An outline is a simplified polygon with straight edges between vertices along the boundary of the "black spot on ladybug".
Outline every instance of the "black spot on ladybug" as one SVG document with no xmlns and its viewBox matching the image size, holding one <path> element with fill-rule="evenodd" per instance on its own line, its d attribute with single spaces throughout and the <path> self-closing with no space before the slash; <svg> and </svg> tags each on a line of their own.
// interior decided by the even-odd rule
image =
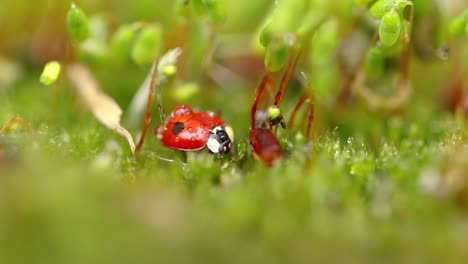
<svg viewBox="0 0 468 264">
<path fill-rule="evenodd" d="M 172 129 L 172 133 L 177 136 L 180 132 L 182 130 L 185 128 L 184 124 L 181 122 L 176 122 L 173 127 Z"/>
</svg>

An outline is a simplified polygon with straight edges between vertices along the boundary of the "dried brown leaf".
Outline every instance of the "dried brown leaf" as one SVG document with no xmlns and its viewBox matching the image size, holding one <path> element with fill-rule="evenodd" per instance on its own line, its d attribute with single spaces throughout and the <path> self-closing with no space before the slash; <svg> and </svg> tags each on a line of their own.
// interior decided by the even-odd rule
<svg viewBox="0 0 468 264">
<path fill-rule="evenodd" d="M 122 112 L 121 108 L 119 106 L 112 98 L 101 91 L 95 79 L 87 68 L 87 67 L 81 64 L 72 64 L 67 67 L 67 72 L 68 76 L 73 83 L 79 96 L 94 115 L 102 124 L 118 133 L 126 138 L 130 146 L 132 153 L 135 153 L 135 144 L 131 135 L 120 123 Z"/>
</svg>

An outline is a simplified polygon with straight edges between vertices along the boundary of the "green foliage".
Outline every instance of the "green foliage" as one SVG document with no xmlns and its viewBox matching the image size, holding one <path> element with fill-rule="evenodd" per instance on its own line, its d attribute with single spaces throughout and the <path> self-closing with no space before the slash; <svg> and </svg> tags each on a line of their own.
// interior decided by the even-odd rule
<svg viewBox="0 0 468 264">
<path fill-rule="evenodd" d="M 90 35 L 89 22 L 87 17 L 85 13 L 73 3 L 72 4 L 67 14 L 67 28 L 70 35 L 74 41 L 80 43 L 87 39 Z"/>
</svg>

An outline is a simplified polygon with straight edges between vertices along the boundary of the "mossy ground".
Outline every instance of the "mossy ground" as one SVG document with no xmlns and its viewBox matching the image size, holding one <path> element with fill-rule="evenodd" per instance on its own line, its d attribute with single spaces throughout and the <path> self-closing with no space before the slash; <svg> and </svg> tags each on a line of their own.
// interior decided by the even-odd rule
<svg viewBox="0 0 468 264">
<path fill-rule="evenodd" d="M 246 130 L 237 132 L 236 162 L 231 157 L 219 158 L 205 152 L 185 153 L 162 148 L 153 136 L 149 137 L 142 152 L 132 157 L 125 141 L 95 121 L 90 114 L 80 110 L 66 86 L 57 94 L 30 80 L 22 83 L 1 98 L 0 120 L 5 121 L 14 114 L 21 116 L 30 123 L 30 128 L 17 130 L 2 137 L 1 189 L 1 254 L 6 263 L 23 262 L 118 262 L 154 260 L 176 260 L 188 262 L 239 262 L 249 260 L 308 262 L 312 259 L 358 262 L 460 262 L 467 257 L 465 248 L 468 232 L 466 209 L 459 206 L 457 193 L 439 194 L 447 165 L 452 155 L 466 155 L 466 135 L 463 118 L 456 119 L 449 113 L 428 110 L 416 105 L 400 116 L 386 117 L 359 110 L 344 112 L 339 120 L 353 119 L 317 132 L 309 144 L 297 143 L 294 133 L 281 136 L 288 157 L 276 167 L 268 168 L 250 158 L 247 150 L 248 108 L 239 114 L 223 109 L 226 119 Z M 325 115 L 319 115 L 316 122 L 325 122 Z M 174 160 L 169 162 L 160 157 Z"/>
</svg>

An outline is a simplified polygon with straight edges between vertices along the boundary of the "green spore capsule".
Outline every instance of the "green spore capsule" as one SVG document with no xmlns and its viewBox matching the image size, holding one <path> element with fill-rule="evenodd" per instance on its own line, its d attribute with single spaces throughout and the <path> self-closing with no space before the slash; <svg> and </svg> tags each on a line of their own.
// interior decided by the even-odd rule
<svg viewBox="0 0 468 264">
<path fill-rule="evenodd" d="M 267 111 L 268 115 L 269 118 L 274 119 L 280 116 L 281 114 L 281 109 L 280 111 L 279 107 L 275 106 L 270 106 Z"/>
<path fill-rule="evenodd" d="M 162 70 L 162 72 L 165 76 L 169 77 L 175 75 L 177 71 L 177 67 L 174 65 L 167 65 L 169 66 L 165 66 Z"/>
<path fill-rule="evenodd" d="M 162 30 L 159 26 L 155 25 L 150 25 L 141 30 L 139 34 L 136 38 L 132 51 L 131 56 L 135 63 L 139 65 L 144 65 L 151 64 L 159 54 L 162 48 Z"/>
<path fill-rule="evenodd" d="M 397 41 L 399 37 L 401 30 L 401 19 L 399 13 L 394 9 L 392 9 L 383 16 L 381 22 L 379 26 L 379 38 L 383 45 L 388 46 L 393 46 Z"/>
<path fill-rule="evenodd" d="M 378 78 L 383 74 L 384 70 L 384 62 L 385 62 L 383 50 L 379 47 L 375 46 L 377 47 L 372 47 L 368 52 L 365 59 L 364 69 L 369 79 L 374 80 Z"/>
<path fill-rule="evenodd" d="M 380 19 L 392 9 L 395 7 L 398 1 L 396 0 L 379 0 L 376 2 L 370 7 L 369 12 L 372 17 L 376 19 Z"/>
<path fill-rule="evenodd" d="M 131 51 L 134 38 L 135 38 L 135 31 L 133 25 L 124 25 L 119 27 L 117 31 L 113 34 L 111 42 L 111 48 L 112 56 L 117 59 L 123 61 L 127 60 L 130 56 Z"/>
<path fill-rule="evenodd" d="M 61 70 L 61 66 L 59 62 L 55 61 L 51 61 L 46 64 L 40 77 L 40 82 L 45 85 L 48 86 L 54 84 L 58 79 L 60 75 Z"/>
<path fill-rule="evenodd" d="M 67 28 L 70 35 L 74 41 L 80 43 L 87 39 L 90 35 L 89 22 L 87 17 L 84 12 L 73 3 L 72 3 L 71 7 L 68 12 L 66 22 L 67 20 Z"/>
</svg>

